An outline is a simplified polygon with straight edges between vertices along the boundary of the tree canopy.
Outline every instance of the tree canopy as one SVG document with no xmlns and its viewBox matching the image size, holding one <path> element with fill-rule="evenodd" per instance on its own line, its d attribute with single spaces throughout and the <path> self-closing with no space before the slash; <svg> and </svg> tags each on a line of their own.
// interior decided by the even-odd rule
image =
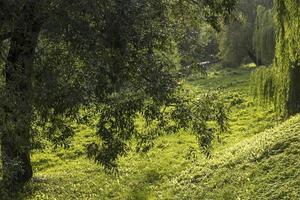
<svg viewBox="0 0 300 200">
<path fill-rule="evenodd" d="M 216 96 L 211 93 L 193 101 L 180 88 L 181 77 L 179 73 L 181 54 L 177 47 L 188 27 L 196 28 L 197 20 L 205 21 L 217 29 L 221 22 L 228 19 L 234 8 L 235 0 L 210 1 L 194 0 L 165 1 L 161 0 L 115 0 L 111 1 L 93 0 L 64 1 L 60 0 L 0 0 L 0 37 L 3 74 L 3 86 L 1 90 L 1 155 L 4 180 L 9 184 L 28 182 L 32 176 L 32 169 L 30 161 L 30 150 L 41 146 L 41 141 L 45 139 L 52 141 L 56 145 L 66 146 L 74 133 L 71 125 L 73 121 L 84 122 L 89 117 L 97 120 L 97 134 L 100 138 L 99 143 L 94 143 L 88 146 L 89 155 L 108 168 L 115 167 L 117 157 L 126 153 L 132 139 L 136 138 L 142 146 L 160 134 L 160 128 L 169 133 L 182 128 L 191 129 L 197 136 L 200 145 L 205 149 L 209 147 L 215 131 L 206 121 L 216 121 L 220 131 L 226 130 L 226 109 L 216 100 Z M 136 117 L 143 117 L 148 131 L 140 133 L 135 126 Z M 176 125 L 166 123 L 166 118 L 172 119 Z M 186 98 L 177 98 L 181 93 Z"/>
</svg>

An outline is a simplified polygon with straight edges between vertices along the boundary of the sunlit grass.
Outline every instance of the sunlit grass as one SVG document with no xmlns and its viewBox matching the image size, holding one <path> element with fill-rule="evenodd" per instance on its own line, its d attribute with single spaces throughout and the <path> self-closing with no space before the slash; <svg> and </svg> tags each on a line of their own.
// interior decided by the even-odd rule
<svg viewBox="0 0 300 200">
<path fill-rule="evenodd" d="M 148 154 L 137 154 L 133 151 L 126 157 L 120 158 L 119 165 L 119 172 L 115 174 L 106 174 L 101 166 L 86 158 L 86 144 L 96 139 L 94 129 L 86 126 L 78 127 L 75 138 L 68 150 L 60 148 L 55 151 L 48 149 L 43 152 L 34 152 L 32 157 L 35 173 L 35 178 L 18 198 L 39 200 L 50 199 L 60 199 L 64 200 L 73 199 L 239 199 L 249 199 L 253 196 L 265 198 L 272 197 L 279 199 L 280 195 L 287 197 L 299 197 L 299 193 L 295 187 L 298 182 L 294 179 L 299 177 L 299 160 L 299 147 L 296 143 L 288 140 L 293 138 L 298 141 L 300 134 L 295 134 L 292 129 L 288 129 L 288 134 L 283 133 L 287 128 L 298 122 L 298 117 L 283 125 L 270 131 L 264 131 L 280 123 L 272 109 L 258 106 L 250 96 L 248 83 L 252 67 L 246 66 L 237 69 L 211 70 L 208 76 L 204 78 L 199 75 L 193 75 L 185 86 L 193 92 L 200 92 L 204 90 L 213 90 L 220 89 L 224 95 L 226 102 L 232 105 L 232 110 L 230 116 L 230 131 L 220 137 L 220 140 L 215 142 L 213 147 L 212 158 L 207 160 L 198 148 L 196 139 L 192 135 L 183 132 L 176 135 L 170 135 L 159 138 L 153 149 Z M 276 176 L 286 164 L 288 175 Z M 286 148 L 280 149 L 283 143 L 292 144 Z M 292 151 L 291 161 L 286 161 L 286 157 L 290 155 Z M 278 184 L 274 186 L 277 190 L 271 188 L 271 184 Z M 286 184 L 291 188 L 286 188 L 281 184 Z M 293 192 L 294 194 L 282 194 L 285 192 Z M 281 150 L 284 154 L 278 154 Z M 272 169 L 269 165 L 275 165 Z M 287 178 L 281 181 L 283 177 Z"/>
</svg>

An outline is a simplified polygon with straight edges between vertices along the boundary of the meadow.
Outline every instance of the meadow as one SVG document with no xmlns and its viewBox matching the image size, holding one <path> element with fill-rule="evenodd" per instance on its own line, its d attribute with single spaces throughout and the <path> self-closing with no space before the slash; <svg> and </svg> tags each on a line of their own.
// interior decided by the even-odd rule
<svg viewBox="0 0 300 200">
<path fill-rule="evenodd" d="M 230 128 L 229 132 L 222 135 L 213 145 L 212 153 L 210 158 L 205 157 L 198 147 L 196 140 L 191 134 L 183 132 L 173 135 L 168 135 L 158 139 L 152 149 L 146 154 L 137 153 L 133 150 L 129 151 L 128 155 L 119 159 L 118 173 L 107 173 L 102 167 L 86 156 L 86 145 L 95 139 L 93 127 L 84 125 L 76 126 L 76 134 L 69 148 L 54 148 L 50 146 L 43 151 L 37 151 L 33 153 L 32 158 L 35 177 L 15 198 L 36 200 L 57 199 L 71 200 L 78 199 L 197 199 L 300 199 L 299 187 L 300 183 L 300 148 L 299 144 L 300 138 L 300 116 L 295 116 L 285 122 L 276 115 L 271 107 L 261 106 L 251 97 L 249 85 L 250 77 L 253 67 L 248 65 L 235 69 L 211 69 L 206 77 L 199 74 L 191 75 L 185 86 L 197 94 L 209 90 L 220 90 L 224 99 L 231 108 L 229 120 Z"/>
</svg>

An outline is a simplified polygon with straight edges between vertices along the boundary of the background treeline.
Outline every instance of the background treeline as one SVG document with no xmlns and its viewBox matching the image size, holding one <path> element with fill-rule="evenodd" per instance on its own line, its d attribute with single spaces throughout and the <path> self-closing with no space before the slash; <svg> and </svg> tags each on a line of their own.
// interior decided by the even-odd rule
<svg viewBox="0 0 300 200">
<path fill-rule="evenodd" d="M 237 4 L 235 14 L 235 18 L 231 23 L 223 25 L 221 31 L 211 36 L 210 41 L 207 46 L 209 50 L 209 45 L 216 44 L 218 50 L 214 52 L 210 51 L 210 57 L 207 57 L 207 60 L 211 60 L 211 54 L 213 54 L 214 58 L 218 58 L 223 67 L 236 67 L 246 63 L 254 63 L 259 66 L 264 65 L 269 65 L 273 62 L 275 47 L 275 27 L 274 23 L 273 0 L 240 0 Z"/>
</svg>

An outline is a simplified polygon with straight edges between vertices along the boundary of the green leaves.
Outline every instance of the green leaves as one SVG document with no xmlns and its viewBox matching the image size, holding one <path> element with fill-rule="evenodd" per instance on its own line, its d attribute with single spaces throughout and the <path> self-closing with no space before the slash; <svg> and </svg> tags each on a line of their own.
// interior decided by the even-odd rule
<svg viewBox="0 0 300 200">
<path fill-rule="evenodd" d="M 82 117 L 80 111 L 90 108 L 98 120 L 97 133 L 100 139 L 98 143 L 89 145 L 89 155 L 108 168 L 116 167 L 116 159 L 121 155 L 125 154 L 133 138 L 139 140 L 140 135 L 144 143 L 157 138 L 162 133 L 173 133 L 181 128 L 190 129 L 200 135 L 209 135 L 199 140 L 209 143 L 213 137 L 211 133 L 215 130 L 206 124 L 210 121 L 215 121 L 223 128 L 223 117 L 218 106 L 212 103 L 214 98 L 204 101 L 192 100 L 177 93 L 179 85 L 180 54 L 178 48 L 181 38 L 181 34 L 186 26 L 193 27 L 198 19 L 209 22 L 213 27 L 217 28 L 221 21 L 232 13 L 235 0 L 225 1 L 199 1 L 143 0 L 139 1 L 123 0 L 106 1 L 102 0 L 56 1 L 37 1 L 29 0 L 24 5 L 19 1 L 17 7 L 26 6 L 22 14 L 18 9 L 9 10 L 8 17 L 5 21 L 5 27 L 0 26 L 0 33 L 10 30 L 18 33 L 20 37 L 10 44 L 11 50 L 18 46 L 18 50 L 28 49 L 27 38 L 23 38 L 26 29 L 13 29 L 18 26 L 26 28 L 26 21 L 30 26 L 33 21 L 37 21 L 38 25 L 42 25 L 40 30 L 33 29 L 31 33 L 35 37 L 37 44 L 31 45 L 30 58 L 30 64 L 22 55 L 12 59 L 24 63 L 22 77 L 30 87 L 24 89 L 25 96 L 20 95 L 20 101 L 25 99 L 28 103 L 29 117 L 21 121 L 30 134 L 27 138 L 38 137 L 52 141 L 55 145 L 67 146 L 74 133 L 71 125 L 75 120 L 79 121 Z M 146 134 L 139 134 L 136 125 L 137 115 L 145 119 Z M 11 8 L 11 3 L 2 0 L 1 3 L 6 5 L 2 9 Z M 24 15 L 24 20 L 17 20 L 19 24 L 13 24 L 19 15 Z M 19 82 L 17 74 L 11 73 Z M 36 12 L 29 13 L 34 6 Z M 182 13 L 181 18 L 176 17 L 178 13 Z M 15 113 L 12 119 L 20 117 Z M 180 10 L 182 4 L 186 8 Z M 13 100 L 8 96 L 7 101 Z M 17 62 L 16 68 L 20 67 Z"/>
<path fill-rule="evenodd" d="M 250 61 L 258 65 L 262 65 L 262 59 L 260 54 L 256 55 L 259 51 L 263 51 L 266 46 L 272 51 L 274 52 L 274 45 L 268 43 L 264 43 L 264 46 L 259 46 L 253 44 L 253 36 L 255 29 L 255 21 L 257 14 L 257 6 L 261 5 L 271 9 L 273 0 L 256 1 L 254 0 L 242 0 L 237 3 L 235 13 L 236 19 L 228 24 L 226 24 L 221 28 L 223 28 L 218 37 L 219 48 L 220 52 L 220 58 L 224 66 L 232 67 L 236 67 L 246 62 Z M 273 40 L 271 37 L 269 41 Z M 259 49 L 255 49 L 256 46 Z"/>
<path fill-rule="evenodd" d="M 108 169 L 113 169 L 117 167 L 117 158 L 128 153 L 131 144 L 135 144 L 136 152 L 147 153 L 153 147 L 154 141 L 163 135 L 168 134 L 176 134 L 183 130 L 196 136 L 199 146 L 208 157 L 211 149 L 212 142 L 219 134 L 228 130 L 228 108 L 224 104 L 221 98 L 217 97 L 221 94 L 212 92 L 196 96 L 191 96 L 186 92 L 178 92 L 170 99 L 163 104 L 160 104 L 152 99 L 145 100 L 145 98 L 133 92 L 127 92 L 128 97 L 116 95 L 108 106 L 101 107 L 99 122 L 97 126 L 98 135 L 101 139 L 98 144 L 94 143 L 88 146 L 89 156 L 94 158 L 98 162 Z"/>
<path fill-rule="evenodd" d="M 274 17 L 274 13 L 272 9 L 268 9 L 260 5 L 257 9 L 257 16 L 255 22 L 255 26 L 253 36 L 253 46 L 256 52 L 256 55 L 261 62 L 265 65 L 269 65 L 273 62 L 275 51 L 275 28 Z"/>
<path fill-rule="evenodd" d="M 50 76 L 46 76 L 39 83 L 48 83 L 49 91 L 61 99 L 57 102 L 55 97 L 48 106 L 66 117 L 73 115 L 80 106 L 94 105 L 96 109 L 97 127 L 97 134 L 99 141 L 88 146 L 88 155 L 108 169 L 117 168 L 117 158 L 127 153 L 132 143 L 136 143 L 136 151 L 147 152 L 153 145 L 154 140 L 163 134 L 175 133 L 182 129 L 190 130 L 198 135 L 199 145 L 208 152 L 209 147 L 216 131 L 225 131 L 226 114 L 216 102 L 216 95 L 203 96 L 203 101 L 193 99 L 185 94 L 178 94 L 179 82 L 180 57 L 177 45 L 180 41 L 178 36 L 185 25 L 193 25 L 192 20 L 186 22 L 191 24 L 182 24 L 181 20 L 177 20 L 175 14 L 180 2 L 162 1 L 114 1 L 104 4 L 95 4 L 94 10 L 90 7 L 85 15 L 81 15 L 80 8 L 76 3 L 67 9 L 67 17 L 63 23 L 67 24 L 68 29 L 50 29 L 45 35 L 45 42 L 58 41 L 57 45 L 49 46 L 44 57 L 42 66 L 48 66 L 41 72 L 50 72 Z M 214 2 L 199 3 L 186 1 L 185 5 L 192 10 L 183 10 L 196 17 L 208 17 L 208 15 L 215 15 L 215 19 L 208 19 L 216 27 L 219 20 L 224 15 L 230 14 L 234 1 L 225 5 Z M 210 14 L 203 16 L 200 12 L 203 7 L 205 11 L 211 10 Z M 65 34 L 58 37 L 50 31 L 60 31 Z M 58 67 L 68 65 L 67 71 Z M 217 126 L 207 125 L 214 120 Z M 137 120 L 143 120 L 142 125 L 137 125 Z M 52 77 L 49 84 L 48 77 Z M 55 19 L 61 19 L 60 15 Z M 53 63 L 51 59 L 56 58 Z"/>
<path fill-rule="evenodd" d="M 276 49 L 274 62 L 271 69 L 260 70 L 256 73 L 257 77 L 253 78 L 256 82 L 256 93 L 262 94 L 263 100 L 273 103 L 278 113 L 279 114 L 285 117 L 298 113 L 300 110 L 299 101 L 300 97 L 299 95 L 300 87 L 299 82 L 300 68 L 299 49 L 300 45 L 299 40 L 299 30 L 298 28 L 300 15 L 298 10 L 299 2 L 295 1 L 275 1 L 276 31 Z"/>
<path fill-rule="evenodd" d="M 191 131 L 197 137 L 199 146 L 207 156 L 209 155 L 211 148 L 212 141 L 217 137 L 219 133 L 225 132 L 228 130 L 228 126 L 227 122 L 228 118 L 228 109 L 221 99 L 219 98 L 220 94 L 218 93 L 210 93 L 210 92 L 198 96 L 193 98 L 187 99 L 184 102 L 177 105 L 176 108 L 172 114 L 175 120 L 176 124 L 178 124 L 180 128 L 183 127 L 187 130 Z"/>
</svg>

